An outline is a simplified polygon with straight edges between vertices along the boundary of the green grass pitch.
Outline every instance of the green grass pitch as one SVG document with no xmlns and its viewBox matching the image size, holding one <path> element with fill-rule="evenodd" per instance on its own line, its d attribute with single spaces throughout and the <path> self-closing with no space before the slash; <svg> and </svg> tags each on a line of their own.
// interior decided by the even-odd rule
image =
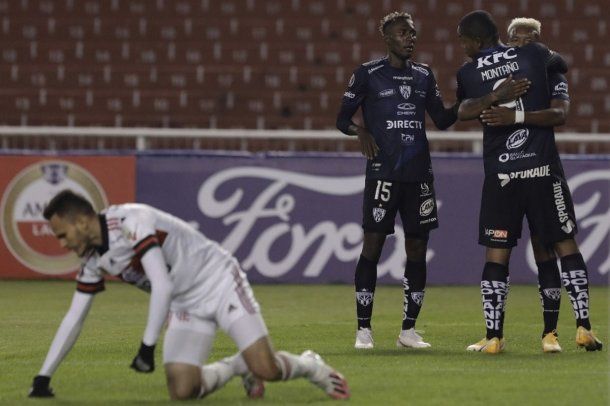
<svg viewBox="0 0 610 406">
<path fill-rule="evenodd" d="M 276 348 L 298 353 L 309 348 L 314 349 L 347 377 L 352 391 L 351 404 L 374 405 L 543 405 L 607 405 L 609 400 L 608 317 L 608 287 L 592 287 L 592 323 L 605 346 L 602 352 L 588 353 L 576 347 L 574 341 L 575 328 L 571 309 L 564 291 L 559 327 L 559 338 L 564 352 L 560 354 L 543 354 L 540 345 L 542 318 L 537 289 L 532 286 L 513 286 L 509 295 L 505 328 L 507 347 L 504 353 L 496 356 L 466 352 L 465 347 L 483 337 L 484 332 L 478 287 L 428 287 L 424 306 L 417 327 L 433 347 L 425 350 L 399 349 L 394 345 L 401 323 L 402 291 L 400 286 L 378 287 L 376 296 L 373 321 L 375 350 L 357 351 L 353 348 L 355 329 L 354 293 L 350 286 L 299 286 L 273 285 L 254 287 Z M 57 396 L 53 401 L 29 400 L 26 396 L 32 378 L 40 368 L 57 327 L 69 305 L 74 287 L 74 282 L 15 282 L 1 281 L 0 289 L 0 404 L 66 403 L 129 404 L 143 402 L 165 403 L 168 398 L 161 361 L 161 344 L 156 352 L 157 369 L 152 375 L 138 374 L 127 368 L 138 348 L 146 318 L 148 296 L 125 284 L 108 282 L 106 291 L 97 297 L 79 340 L 51 380 Z M 264 402 L 276 404 L 307 404 L 329 402 L 324 393 L 303 380 L 268 384 Z M 235 380 L 205 400 L 209 403 L 232 405 L 262 403 L 246 399 L 239 380 Z M 233 353 L 235 349 L 231 341 L 219 332 L 211 358 L 215 360 Z"/>
</svg>

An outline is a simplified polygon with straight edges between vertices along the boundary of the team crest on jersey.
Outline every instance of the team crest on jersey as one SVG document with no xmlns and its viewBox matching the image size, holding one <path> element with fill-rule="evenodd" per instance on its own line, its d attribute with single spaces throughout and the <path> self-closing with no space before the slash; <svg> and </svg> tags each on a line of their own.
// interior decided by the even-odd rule
<svg viewBox="0 0 610 406">
<path fill-rule="evenodd" d="M 410 294 L 412 299 L 417 305 L 421 307 L 423 300 L 424 296 L 424 292 L 411 292 L 411 294 Z"/>
<path fill-rule="evenodd" d="M 506 142 L 506 148 L 510 150 L 511 149 L 515 149 L 521 147 L 527 140 L 529 136 L 529 131 L 526 127 L 525 129 L 521 129 L 517 130 L 511 134 L 508 138 Z"/>
<path fill-rule="evenodd" d="M 400 85 L 399 88 L 399 90 L 404 99 L 409 99 L 409 98 L 411 94 L 411 86 L 409 85 Z"/>
<path fill-rule="evenodd" d="M 375 207 L 374 209 L 373 207 L 373 217 L 375 221 L 375 222 L 379 223 L 384 217 L 386 213 L 386 210 L 382 208 Z"/>
<path fill-rule="evenodd" d="M 548 298 L 556 301 L 560 300 L 561 294 L 561 289 L 559 288 L 550 288 L 546 289 L 543 289 L 543 291 L 544 295 Z"/>
<path fill-rule="evenodd" d="M 373 295 L 375 295 L 371 292 L 365 291 L 361 291 L 363 292 L 356 292 L 356 298 L 358 302 L 359 303 L 363 306 L 367 306 L 371 304 L 373 300 Z"/>
</svg>

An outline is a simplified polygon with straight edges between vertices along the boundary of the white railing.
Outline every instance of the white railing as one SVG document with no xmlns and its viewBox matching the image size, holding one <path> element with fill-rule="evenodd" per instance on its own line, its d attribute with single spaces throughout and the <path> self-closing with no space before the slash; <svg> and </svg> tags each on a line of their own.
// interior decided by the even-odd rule
<svg viewBox="0 0 610 406">
<path fill-rule="evenodd" d="M 49 137 L 75 139 L 100 138 L 114 139 L 119 138 L 135 139 L 135 148 L 140 151 L 148 149 L 149 140 L 157 138 L 170 139 L 190 139 L 194 140 L 215 139 L 240 140 L 244 143 L 242 149 L 247 149 L 247 140 L 284 140 L 288 142 L 303 140 L 321 140 L 343 142 L 354 142 L 356 137 L 349 137 L 336 130 L 288 130 L 222 129 L 186 129 L 164 128 L 130 128 L 108 127 L 52 127 L 0 126 L 0 148 L 7 150 L 11 149 L 8 137 L 26 138 L 31 137 Z M 481 153 L 482 149 L 482 133 L 478 131 L 465 131 L 461 132 L 445 131 L 428 131 L 427 135 L 430 142 L 441 141 L 449 142 L 458 141 L 470 143 L 470 152 Z M 586 144 L 591 143 L 605 144 L 610 151 L 610 134 L 590 133 L 556 133 L 556 139 L 557 143 L 579 144 L 581 152 L 586 152 Z"/>
</svg>

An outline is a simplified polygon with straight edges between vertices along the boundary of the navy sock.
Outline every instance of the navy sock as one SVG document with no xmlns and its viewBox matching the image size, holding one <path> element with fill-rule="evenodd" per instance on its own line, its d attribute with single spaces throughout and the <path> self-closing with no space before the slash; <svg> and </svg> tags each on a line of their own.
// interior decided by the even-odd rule
<svg viewBox="0 0 610 406">
<path fill-rule="evenodd" d="M 361 255 L 357 264 L 355 275 L 356 306 L 357 314 L 358 328 L 371 328 L 371 322 L 373 306 L 374 294 L 376 285 L 377 273 L 377 263 L 368 259 Z"/>
<path fill-rule="evenodd" d="M 404 303 L 402 329 L 406 330 L 414 327 L 419 313 L 423 304 L 425 289 L 427 269 L 426 268 L 426 261 L 418 262 L 407 260 L 403 279 L 404 295 Z"/>
<path fill-rule="evenodd" d="M 544 327 L 543 336 L 555 330 L 556 331 L 560 307 L 561 291 L 561 279 L 556 259 L 552 259 L 544 262 L 537 263 L 538 271 L 538 286 L 540 298 L 543 310 Z"/>
<path fill-rule="evenodd" d="M 561 278 L 570 298 L 576 320 L 577 327 L 581 326 L 589 330 L 591 329 L 589 318 L 589 299 L 588 274 L 586 266 L 581 254 L 577 253 L 561 258 Z"/>
<path fill-rule="evenodd" d="M 484 267 L 481 283 L 481 291 L 483 306 L 483 310 L 487 333 L 485 338 L 490 339 L 495 337 L 499 338 L 503 338 L 503 330 L 505 303 L 509 288 L 508 267 L 497 263 L 487 262 Z"/>
</svg>

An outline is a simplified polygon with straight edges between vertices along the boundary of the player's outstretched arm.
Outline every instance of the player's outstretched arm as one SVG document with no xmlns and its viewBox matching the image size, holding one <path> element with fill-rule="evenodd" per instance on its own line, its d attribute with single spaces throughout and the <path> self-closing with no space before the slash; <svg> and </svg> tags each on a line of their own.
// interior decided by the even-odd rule
<svg viewBox="0 0 610 406">
<path fill-rule="evenodd" d="M 151 294 L 147 324 L 141 344 L 138 353 L 134 358 L 131 364 L 131 368 L 139 372 L 149 373 L 154 371 L 155 366 L 154 361 L 154 352 L 155 346 L 168 313 L 173 285 L 168 273 L 166 264 L 160 247 L 156 246 L 147 251 L 142 257 L 141 262 L 147 276 L 151 284 Z"/>
<path fill-rule="evenodd" d="M 463 121 L 478 118 L 482 111 L 495 104 L 511 101 L 521 96 L 526 93 L 531 83 L 527 78 L 514 80 L 510 74 L 496 89 L 484 96 L 477 98 L 463 100 L 460 105 L 458 111 L 458 118 Z"/>
<path fill-rule="evenodd" d="M 566 121 L 569 110 L 569 101 L 560 99 L 552 99 L 550 108 L 541 110 L 524 112 L 523 124 L 547 127 L 552 127 L 564 125 Z M 490 126 L 506 126 L 516 124 L 516 114 L 515 110 L 504 107 L 499 107 L 494 106 L 483 111 L 480 117 L 483 123 Z"/>
<path fill-rule="evenodd" d="M 54 396 L 53 392 L 49 385 L 51 377 L 61 362 L 71 349 L 76 341 L 79 335 L 86 317 L 92 304 L 94 295 L 77 291 L 74 294 L 70 308 L 64 317 L 57 331 L 42 367 L 38 375 L 34 378 L 32 386 L 29 393 L 29 397 L 49 397 Z"/>
</svg>

